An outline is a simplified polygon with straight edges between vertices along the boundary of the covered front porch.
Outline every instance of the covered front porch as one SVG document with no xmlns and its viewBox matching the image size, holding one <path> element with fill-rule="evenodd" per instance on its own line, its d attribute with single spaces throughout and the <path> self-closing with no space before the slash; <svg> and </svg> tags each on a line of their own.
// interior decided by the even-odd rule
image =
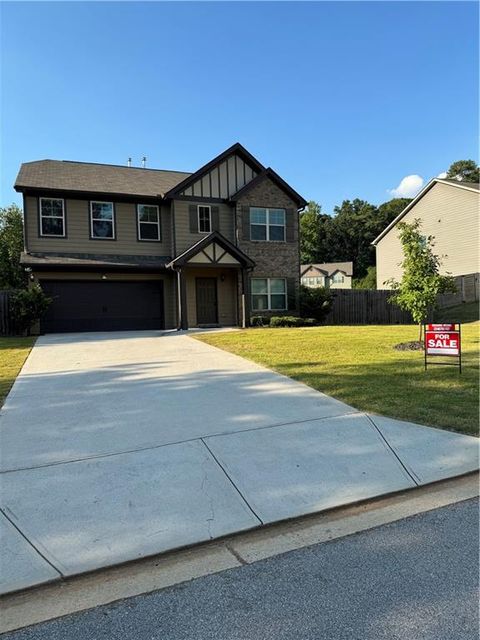
<svg viewBox="0 0 480 640">
<path fill-rule="evenodd" d="M 248 272 L 254 268 L 254 262 L 234 245 L 218 232 L 213 232 L 166 265 L 177 273 L 178 329 L 187 329 L 191 327 L 248 326 L 249 308 L 247 292 L 248 286 Z"/>
</svg>

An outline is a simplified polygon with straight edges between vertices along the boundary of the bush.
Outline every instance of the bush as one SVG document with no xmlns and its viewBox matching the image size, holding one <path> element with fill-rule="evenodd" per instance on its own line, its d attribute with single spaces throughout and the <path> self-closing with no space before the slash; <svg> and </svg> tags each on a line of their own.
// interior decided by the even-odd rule
<svg viewBox="0 0 480 640">
<path fill-rule="evenodd" d="M 34 323 L 40 319 L 47 309 L 51 301 L 44 293 L 39 284 L 35 284 L 29 288 L 13 292 L 10 296 L 10 314 L 13 324 L 15 332 L 22 334 L 26 332 L 29 334 L 30 330 Z"/>
<path fill-rule="evenodd" d="M 300 289 L 300 309 L 301 315 L 307 318 L 316 320 L 318 322 L 322 322 L 331 310 L 335 294 L 335 293 L 329 289 L 322 287 L 316 288 L 301 286 Z"/>
<path fill-rule="evenodd" d="M 304 321 L 302 318 L 293 316 L 273 316 L 270 320 L 270 327 L 300 327 L 304 325 Z"/>
<path fill-rule="evenodd" d="M 258 315 L 256 316 L 252 316 L 250 320 L 250 323 L 252 327 L 260 327 L 269 326 L 270 324 L 270 317 Z"/>
</svg>

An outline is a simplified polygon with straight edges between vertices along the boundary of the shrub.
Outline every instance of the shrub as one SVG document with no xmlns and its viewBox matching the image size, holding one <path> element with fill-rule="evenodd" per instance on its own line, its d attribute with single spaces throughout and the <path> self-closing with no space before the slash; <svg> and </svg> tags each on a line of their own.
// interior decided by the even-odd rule
<svg viewBox="0 0 480 640">
<path fill-rule="evenodd" d="M 307 318 L 312 318 L 319 322 L 325 319 L 331 309 L 335 295 L 333 291 L 323 287 L 316 288 L 301 286 L 300 289 L 300 309 L 301 315 Z"/>
<path fill-rule="evenodd" d="M 10 313 L 15 332 L 22 334 L 26 332 L 29 334 L 32 325 L 42 317 L 52 300 L 46 296 L 39 284 L 33 284 L 30 288 L 13 292 L 10 297 Z"/>
<path fill-rule="evenodd" d="M 303 326 L 304 322 L 303 318 L 292 316 L 273 316 L 270 320 L 270 327 L 298 327 Z"/>
<path fill-rule="evenodd" d="M 256 316 L 252 316 L 250 320 L 250 323 L 252 327 L 260 327 L 269 326 L 270 324 L 270 317 L 258 315 Z"/>
</svg>

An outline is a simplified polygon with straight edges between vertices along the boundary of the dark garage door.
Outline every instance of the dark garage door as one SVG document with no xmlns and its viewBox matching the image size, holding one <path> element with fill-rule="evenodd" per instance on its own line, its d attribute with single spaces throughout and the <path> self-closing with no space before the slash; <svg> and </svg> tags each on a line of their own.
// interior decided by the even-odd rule
<svg viewBox="0 0 480 640">
<path fill-rule="evenodd" d="M 131 281 L 127 282 L 113 281 L 42 281 L 42 288 L 53 300 L 41 323 L 41 329 L 43 333 L 64 332 L 133 330 L 160 329 L 164 328 L 163 299 L 162 281 Z"/>
</svg>

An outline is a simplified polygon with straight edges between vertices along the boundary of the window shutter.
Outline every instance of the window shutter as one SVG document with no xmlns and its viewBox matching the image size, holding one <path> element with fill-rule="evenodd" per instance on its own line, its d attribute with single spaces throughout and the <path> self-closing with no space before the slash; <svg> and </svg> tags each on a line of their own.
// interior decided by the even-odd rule
<svg viewBox="0 0 480 640">
<path fill-rule="evenodd" d="M 243 205 L 241 209 L 242 211 L 242 232 L 243 240 L 251 240 L 250 231 L 250 206 Z"/>
<path fill-rule="evenodd" d="M 296 278 L 287 278 L 287 307 L 289 311 L 297 311 L 296 294 L 295 288 L 296 284 Z"/>
<path fill-rule="evenodd" d="M 212 206 L 211 209 L 211 227 L 212 231 L 220 231 L 219 211 L 219 207 L 217 206 Z"/>
<path fill-rule="evenodd" d="M 294 242 L 294 221 L 295 211 L 292 209 L 286 209 L 286 242 Z"/>
<path fill-rule="evenodd" d="M 193 204 L 189 205 L 189 216 L 190 232 L 193 233 L 198 233 L 198 221 L 197 206 Z"/>
</svg>

